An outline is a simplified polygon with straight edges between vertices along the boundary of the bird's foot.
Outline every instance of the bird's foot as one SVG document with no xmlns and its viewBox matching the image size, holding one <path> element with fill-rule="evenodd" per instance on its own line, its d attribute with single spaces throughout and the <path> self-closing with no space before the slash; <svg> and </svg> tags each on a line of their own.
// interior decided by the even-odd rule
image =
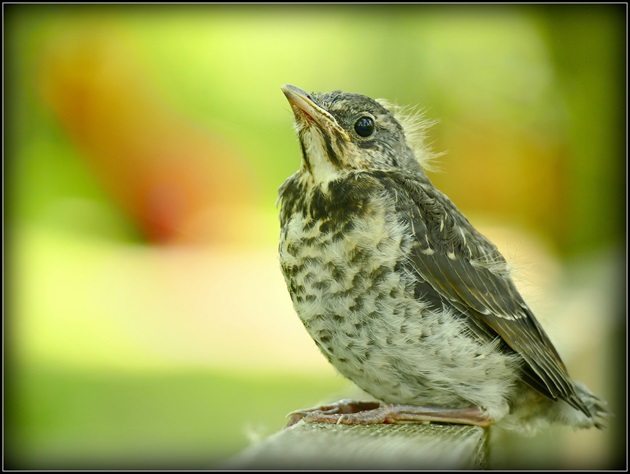
<svg viewBox="0 0 630 474">
<path fill-rule="evenodd" d="M 493 421 L 482 408 L 474 406 L 462 408 L 426 407 L 410 405 L 380 404 L 376 402 L 360 402 L 349 400 L 343 400 L 333 404 L 312 409 L 295 411 L 289 414 L 291 418 L 287 426 L 291 426 L 301 420 L 308 422 L 319 422 L 337 424 L 393 424 L 411 422 L 419 422 L 423 423 L 434 422 L 473 425 L 483 427 L 491 425 Z"/>
<path fill-rule="evenodd" d="M 318 422 L 320 417 L 337 417 L 349 414 L 356 414 L 377 409 L 381 403 L 373 401 L 369 402 L 344 399 L 333 403 L 309 409 L 296 410 L 288 414 L 289 420 L 286 427 L 292 426 L 303 419 L 307 422 Z M 337 421 L 324 421 L 329 423 L 333 423 Z"/>
</svg>

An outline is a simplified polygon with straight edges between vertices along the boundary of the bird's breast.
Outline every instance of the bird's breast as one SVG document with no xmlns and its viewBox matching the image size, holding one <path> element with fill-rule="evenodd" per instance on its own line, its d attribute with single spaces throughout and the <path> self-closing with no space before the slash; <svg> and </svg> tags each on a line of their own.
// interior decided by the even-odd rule
<svg viewBox="0 0 630 474">
<path fill-rule="evenodd" d="M 359 183 L 360 189 L 343 196 L 307 191 L 300 194 L 298 204 L 293 205 L 282 196 L 284 209 L 281 213 L 280 264 L 296 311 L 310 335 L 326 357 L 339 372 L 376 398 L 392 403 L 428 403 L 465 404 L 469 393 L 478 393 L 480 398 L 499 403 L 504 393 L 485 390 L 483 382 L 489 366 L 502 381 L 514 373 L 492 343 L 482 343 L 469 336 L 461 318 L 455 316 L 455 309 L 444 310 L 435 291 L 421 280 L 408 262 L 415 243 L 409 220 L 396 211 L 397 194 L 392 189 L 363 186 Z M 422 284 L 423 291 L 415 295 L 418 284 Z M 338 205 L 345 198 L 344 206 Z"/>
<path fill-rule="evenodd" d="M 320 200 L 320 208 L 294 212 L 283 220 L 279 251 L 281 267 L 296 311 L 312 337 L 331 362 L 349 357 L 339 352 L 349 352 L 359 358 L 369 358 L 370 346 L 376 344 L 385 345 L 390 331 L 383 325 L 401 326 L 408 306 L 405 300 L 411 281 L 402 269 L 410 249 L 410 233 L 393 212 L 393 203 L 388 193 L 374 189 L 369 193 L 355 192 L 356 200 L 349 200 L 349 195 L 306 196 L 305 202 L 313 206 Z M 344 205 L 339 207 L 339 201 L 344 201 Z"/>
</svg>

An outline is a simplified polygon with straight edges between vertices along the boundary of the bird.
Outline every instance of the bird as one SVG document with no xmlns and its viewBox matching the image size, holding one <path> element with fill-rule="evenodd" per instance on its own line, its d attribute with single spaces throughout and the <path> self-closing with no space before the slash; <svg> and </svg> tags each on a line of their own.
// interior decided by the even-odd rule
<svg viewBox="0 0 630 474">
<path fill-rule="evenodd" d="M 572 380 L 557 350 L 515 286 L 508 263 L 494 244 L 474 227 L 449 198 L 434 186 L 426 173 L 432 154 L 425 142 L 429 121 L 387 101 L 349 92 L 310 93 L 289 84 L 281 88 L 291 107 L 301 152 L 301 167 L 280 186 L 278 194 L 280 233 L 278 248 L 280 267 L 295 310 L 312 339 L 336 371 L 375 399 L 368 401 L 346 400 L 290 413 L 288 427 L 300 421 L 345 424 L 426 422 L 451 423 L 487 427 L 494 425 L 531 434 L 554 423 L 579 428 L 605 428 L 608 416 L 607 403 L 581 383 Z"/>
</svg>

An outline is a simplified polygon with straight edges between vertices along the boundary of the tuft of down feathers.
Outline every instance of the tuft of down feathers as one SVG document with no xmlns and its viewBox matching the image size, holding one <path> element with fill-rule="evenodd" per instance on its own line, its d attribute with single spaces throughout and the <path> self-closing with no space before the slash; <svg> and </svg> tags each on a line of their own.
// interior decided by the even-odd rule
<svg viewBox="0 0 630 474">
<path fill-rule="evenodd" d="M 444 152 L 438 153 L 432 151 L 430 145 L 427 141 L 428 131 L 431 127 L 439 122 L 439 120 L 426 118 L 426 109 L 421 109 L 416 106 L 403 106 L 395 104 L 385 99 L 380 98 L 375 100 L 382 106 L 388 110 L 403 127 L 406 141 L 409 146 L 413 151 L 416 158 L 422 167 L 428 171 L 440 171 L 435 161 L 439 157 L 445 154 Z"/>
</svg>

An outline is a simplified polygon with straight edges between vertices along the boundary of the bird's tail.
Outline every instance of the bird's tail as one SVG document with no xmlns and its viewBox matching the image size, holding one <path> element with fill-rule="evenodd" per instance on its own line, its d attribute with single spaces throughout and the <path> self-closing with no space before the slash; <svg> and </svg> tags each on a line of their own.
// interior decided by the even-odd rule
<svg viewBox="0 0 630 474">
<path fill-rule="evenodd" d="M 594 426 L 600 429 L 605 429 L 607 426 L 607 422 L 611 414 L 607 408 L 607 402 L 594 394 L 583 384 L 579 382 L 575 382 L 574 384 L 577 395 L 589 411 L 588 418 L 575 424 L 578 427 L 582 427 L 586 428 Z"/>
<path fill-rule="evenodd" d="M 509 414 L 500 420 L 500 427 L 507 430 L 515 430 L 524 435 L 530 436 L 553 424 L 567 425 L 576 428 L 589 428 L 596 427 L 600 429 L 606 429 L 608 418 L 611 416 L 607 408 L 607 403 L 601 398 L 595 395 L 584 385 L 578 382 L 574 382 L 574 390 L 583 408 L 576 408 L 574 404 L 562 399 L 553 400 L 523 384 L 518 391 Z"/>
</svg>

